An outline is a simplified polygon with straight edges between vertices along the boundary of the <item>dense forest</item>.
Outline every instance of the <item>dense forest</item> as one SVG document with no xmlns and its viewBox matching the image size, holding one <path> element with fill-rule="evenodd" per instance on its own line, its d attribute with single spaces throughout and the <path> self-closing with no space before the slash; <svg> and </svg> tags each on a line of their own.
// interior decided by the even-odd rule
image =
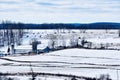
<svg viewBox="0 0 120 80">
<path fill-rule="evenodd" d="M 6 22 L 2 22 L 0 25 L 0 29 L 120 29 L 120 23 L 117 23 L 105 22 L 91 23 L 87 24 L 73 23 L 68 23 L 70 24 L 64 23 L 52 23 L 46 24 L 48 23 L 40 24 L 28 24 L 20 23 Z"/>
</svg>

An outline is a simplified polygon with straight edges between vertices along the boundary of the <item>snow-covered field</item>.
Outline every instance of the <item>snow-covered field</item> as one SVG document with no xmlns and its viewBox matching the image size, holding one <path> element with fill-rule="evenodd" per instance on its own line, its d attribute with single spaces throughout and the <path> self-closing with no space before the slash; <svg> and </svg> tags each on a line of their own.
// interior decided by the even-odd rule
<svg viewBox="0 0 120 80">
<path fill-rule="evenodd" d="M 93 77 L 99 77 L 101 73 L 102 74 L 109 74 L 110 76 L 113 80 L 117 80 L 117 73 L 116 73 L 120 68 L 120 56 L 119 51 L 107 50 L 92 50 L 80 49 L 74 48 L 76 49 L 68 49 L 54 52 L 38 55 L 31 56 L 27 56 L 5 57 L 4 58 L 20 61 L 31 61 L 31 64 L 34 72 L 38 72 L 53 73 L 71 74 L 80 76 Z M 16 73 L 17 72 L 30 72 L 30 68 L 29 63 L 16 62 L 8 61 L 1 59 L 0 60 L 0 72 Z"/>
<path fill-rule="evenodd" d="M 120 47 L 119 47 L 120 45 L 119 42 L 120 42 L 120 38 L 118 36 L 118 30 L 106 30 L 108 31 L 104 30 L 86 30 L 85 33 L 82 33 L 83 30 L 25 30 L 25 33 L 22 38 L 22 45 L 15 45 L 15 49 L 20 49 L 26 49 L 26 52 L 28 52 L 32 49 L 32 45 L 30 45 L 31 41 L 33 40 L 31 39 L 36 39 L 42 43 L 40 44 L 38 44 L 38 49 L 43 49 L 47 46 L 48 46 L 50 38 L 49 40 L 48 35 L 52 35 L 53 34 L 59 37 L 63 36 L 64 38 L 61 39 L 61 41 L 60 40 L 59 38 L 58 43 L 58 44 L 62 44 L 60 43 L 63 39 L 64 40 L 66 41 L 66 46 L 68 46 L 70 42 L 69 43 L 69 39 L 72 39 L 70 38 L 75 39 L 73 38 L 77 39 L 76 38 L 78 39 L 79 37 L 83 38 L 88 41 L 92 42 L 93 44 L 97 44 L 97 45 L 102 43 L 103 44 L 111 43 L 114 44 L 119 44 L 119 45 L 119 46 L 115 47 L 117 46 L 112 46 L 114 49 L 114 47 L 120 49 Z M 7 52 L 8 46 L 3 46 L 5 47 L 0 47 L 0 52 L 4 54 L 8 53 Z M 17 50 L 19 51 L 15 53 L 20 53 L 19 50 Z"/>
<path fill-rule="evenodd" d="M 30 64 L 31 62 L 32 67 L 34 72 L 51 73 L 70 74 L 78 76 L 93 77 L 99 78 L 101 74 L 109 74 L 111 79 L 113 80 L 117 80 L 118 75 L 120 75 L 120 51 L 118 50 L 100 50 L 86 49 L 82 49 L 74 48 L 72 49 L 67 49 L 53 52 L 40 54 L 38 55 L 21 56 L 17 55 L 12 55 L 0 58 L 0 72 L 7 73 L 20 73 L 29 72 L 31 71 Z M 69 35 L 74 34 L 75 37 L 83 37 L 88 41 L 92 42 L 96 44 L 105 44 L 107 43 L 114 44 L 116 45 L 111 47 L 113 48 L 116 47 L 119 49 L 120 47 L 120 45 L 118 45 L 120 43 L 120 39 L 118 36 L 118 31 L 116 30 L 111 30 L 106 32 L 105 30 L 98 30 L 100 31 L 94 30 L 87 30 L 86 33 L 80 33 L 80 30 L 71 30 L 73 31 L 66 30 L 65 32 L 63 31 L 58 34 L 65 35 L 66 37 L 66 41 L 71 36 Z M 19 46 L 15 45 L 15 49 L 25 49 L 26 52 L 29 52 L 31 50 L 31 46 L 30 43 L 31 39 L 35 38 L 39 41 L 41 41 L 41 44 L 38 45 L 38 49 L 42 49 L 48 46 L 49 39 L 48 39 L 47 35 L 52 34 L 54 34 L 58 31 L 56 30 L 40 30 L 28 30 L 26 34 L 23 36 L 22 41 L 22 45 Z M 40 77 L 40 80 L 49 80 L 66 80 L 64 79 L 66 78 L 47 77 L 37 76 Z M 0 48 L 1 53 L 7 53 L 7 46 Z M 21 78 L 21 80 L 27 80 L 28 78 L 29 77 L 20 76 L 16 76 Z M 67 41 L 67 46 L 69 42 Z M 69 79 L 65 79 L 67 80 L 69 80 Z M 10 62 L 9 60 L 10 58 Z"/>
</svg>

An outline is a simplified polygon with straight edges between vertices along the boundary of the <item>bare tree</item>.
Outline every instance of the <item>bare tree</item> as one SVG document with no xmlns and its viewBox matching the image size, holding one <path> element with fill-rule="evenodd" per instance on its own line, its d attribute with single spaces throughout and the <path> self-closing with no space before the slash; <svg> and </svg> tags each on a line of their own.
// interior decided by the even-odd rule
<svg viewBox="0 0 120 80">
<path fill-rule="evenodd" d="M 72 34 L 70 38 L 70 43 L 71 47 L 79 46 L 78 45 L 78 38 L 74 36 L 76 35 Z"/>
<path fill-rule="evenodd" d="M 56 35 L 52 34 L 47 37 L 49 37 L 49 41 L 48 46 L 50 48 L 55 48 L 56 46 L 57 40 L 56 42 L 57 38 Z"/>
<path fill-rule="evenodd" d="M 118 37 L 120 37 L 120 30 L 118 30 Z"/>
<path fill-rule="evenodd" d="M 109 74 L 105 74 L 107 75 L 103 74 L 101 75 L 100 76 L 99 80 L 108 80 L 113 80 L 111 79 L 110 78 Z"/>
</svg>

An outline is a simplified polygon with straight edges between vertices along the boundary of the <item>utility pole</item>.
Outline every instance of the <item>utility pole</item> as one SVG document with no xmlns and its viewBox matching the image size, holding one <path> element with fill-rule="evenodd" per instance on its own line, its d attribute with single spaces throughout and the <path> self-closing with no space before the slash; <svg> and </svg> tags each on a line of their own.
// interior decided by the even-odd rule
<svg viewBox="0 0 120 80">
<path fill-rule="evenodd" d="M 33 71 L 33 69 L 30 61 L 30 66 L 31 70 L 32 78 L 31 80 L 35 80 L 36 78 L 35 79 L 36 76 Z"/>
<path fill-rule="evenodd" d="M 119 70 L 117 68 L 117 80 L 119 80 Z"/>
</svg>

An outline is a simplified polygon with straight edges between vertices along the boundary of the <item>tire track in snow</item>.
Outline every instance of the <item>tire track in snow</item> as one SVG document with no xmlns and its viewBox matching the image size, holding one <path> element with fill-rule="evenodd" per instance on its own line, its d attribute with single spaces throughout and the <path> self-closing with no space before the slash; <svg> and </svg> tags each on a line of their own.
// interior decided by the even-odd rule
<svg viewBox="0 0 120 80">
<path fill-rule="evenodd" d="M 73 64 L 86 65 L 98 66 L 102 66 L 101 67 L 101 68 L 108 69 L 113 69 L 116 70 L 114 69 L 120 70 L 120 69 L 116 68 L 110 68 L 113 67 L 120 67 L 120 64 L 113 64 L 115 65 L 111 64 L 102 64 L 88 63 L 75 63 L 65 62 L 51 61 L 24 61 L 16 60 L 5 58 L 0 58 L 0 59 L 13 62 L 25 63 L 54 63 L 52 64 L 56 63 L 60 64 L 58 63 L 67 64 L 75 65 Z M 92 68 L 92 67 L 70 67 L 73 68 Z M 56 67 L 54 66 L 45 66 L 48 67 Z M 7 66 L 12 66 L 10 65 L 6 65 Z M 98 67 L 94 67 L 93 68 L 97 68 Z M 43 67 L 45 67 L 44 65 Z M 33 65 L 34 65 L 35 64 L 33 64 Z M 16 66 L 17 66 L 17 65 L 16 64 Z M 5 66 L 5 65 L 4 65 L 4 66 Z M 99 67 L 99 68 L 100 68 L 100 67 Z"/>
<path fill-rule="evenodd" d="M 78 58 L 88 58 L 101 59 L 105 59 L 116 60 L 120 60 L 119 58 L 115 58 L 103 57 L 94 57 L 82 56 L 67 56 L 55 55 L 50 55 L 52 54 L 48 55 L 49 56 L 54 56 L 65 57 Z M 47 56 L 46 54 L 45 56 Z"/>
</svg>

